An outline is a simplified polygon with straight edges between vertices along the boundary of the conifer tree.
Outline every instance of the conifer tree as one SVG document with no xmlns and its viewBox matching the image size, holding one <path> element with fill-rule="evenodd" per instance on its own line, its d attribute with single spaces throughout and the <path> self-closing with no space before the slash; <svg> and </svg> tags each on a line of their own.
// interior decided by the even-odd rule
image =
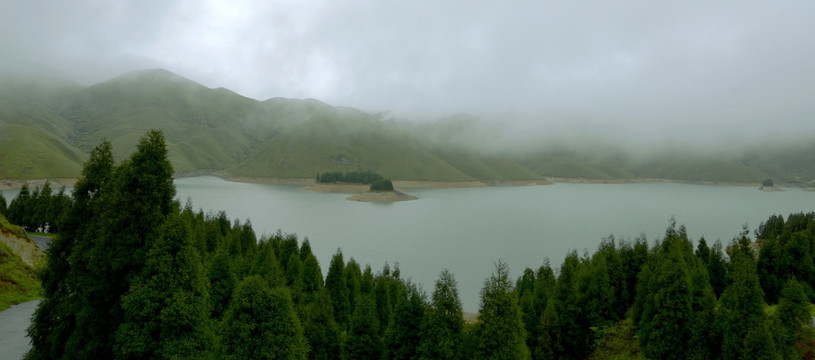
<svg viewBox="0 0 815 360">
<path fill-rule="evenodd" d="M 688 354 L 688 346 L 692 336 L 693 319 L 691 279 L 678 241 L 669 235 L 656 255 L 643 271 L 637 289 L 637 297 L 634 320 L 638 330 L 640 347 L 647 358 L 662 359 L 684 359 Z"/>
<path fill-rule="evenodd" d="M 75 328 L 75 321 L 78 310 L 75 303 L 79 301 L 77 297 L 76 278 L 84 274 L 82 267 L 75 261 L 79 258 L 73 252 L 80 251 L 75 244 L 81 244 L 80 248 L 88 248 L 91 244 L 85 233 L 98 213 L 99 193 L 110 177 L 113 169 L 113 157 L 110 143 L 106 141 L 95 147 L 91 152 L 89 158 L 84 164 L 81 176 L 75 184 L 71 203 L 63 225 L 62 231 L 51 243 L 47 252 L 47 263 L 40 275 L 44 292 L 43 298 L 35 312 L 28 333 L 32 344 L 29 359 L 54 359 L 63 357 L 68 340 Z"/>
<path fill-rule="evenodd" d="M 347 286 L 344 268 L 345 266 L 342 253 L 338 248 L 337 253 L 333 256 L 326 277 L 325 286 L 330 296 L 335 318 L 342 329 L 347 328 L 348 323 L 350 306 L 349 295 L 349 290 Z"/>
<path fill-rule="evenodd" d="M 343 352 L 342 347 L 342 335 L 339 327 L 334 319 L 330 297 L 325 289 L 320 289 L 315 293 L 313 302 L 307 304 L 302 314 L 302 318 L 305 336 L 310 347 L 309 358 L 315 360 L 319 360 L 340 359 Z"/>
<path fill-rule="evenodd" d="M 577 305 L 577 300 L 576 285 L 579 262 L 576 251 L 572 251 L 565 258 L 560 271 L 554 293 L 555 307 L 559 319 L 561 344 L 555 347 L 563 351 L 556 357 L 564 359 L 580 359 L 584 357 L 587 350 L 585 344 L 586 337 L 585 330 L 579 322 L 582 315 L 582 311 Z"/>
<path fill-rule="evenodd" d="M 533 359 L 546 360 L 552 360 L 559 359 L 562 352 L 561 345 L 559 318 L 556 309 L 554 299 L 550 299 L 540 319 L 540 334 L 537 340 L 535 347 L 531 349 L 533 354 Z"/>
<path fill-rule="evenodd" d="M 409 360 L 418 359 L 418 350 L 421 339 L 421 327 L 424 320 L 425 310 L 425 305 L 423 297 L 414 284 L 407 284 L 407 292 L 404 296 L 400 296 L 393 314 L 393 322 L 386 332 L 384 342 L 385 354 L 385 358 L 395 360 Z"/>
<path fill-rule="evenodd" d="M 315 294 L 324 287 L 322 275 L 318 261 L 314 255 L 309 254 L 309 255 L 305 260 L 303 266 L 302 284 L 304 293 L 308 296 Z"/>
<path fill-rule="evenodd" d="M 775 315 L 777 320 L 777 324 L 775 329 L 777 350 L 787 359 L 791 359 L 795 358 L 800 359 L 805 357 L 796 347 L 796 345 L 810 341 L 815 337 L 815 332 L 809 311 L 809 302 L 807 298 L 802 285 L 795 279 L 789 279 L 786 284 L 782 292 Z"/>
<path fill-rule="evenodd" d="M 521 315 L 513 285 L 509 279 L 509 268 L 502 260 L 496 264 L 496 271 L 486 281 L 481 293 L 481 306 L 478 316 L 478 328 L 479 342 L 475 355 L 475 359 L 505 359 L 509 360 L 530 358 L 530 354 L 525 342 L 526 336 L 522 321 Z"/>
<path fill-rule="evenodd" d="M 232 301 L 220 326 L 220 358 L 227 359 L 294 359 L 303 360 L 307 358 L 308 346 L 303 331 L 287 289 L 281 287 L 269 288 L 266 280 L 257 275 L 246 277 L 238 284 Z"/>
<path fill-rule="evenodd" d="M 353 315 L 350 320 L 348 335 L 345 347 L 347 359 L 379 359 L 382 354 L 382 345 L 378 323 L 379 323 L 375 301 L 371 295 L 363 295 L 357 300 Z"/>
<path fill-rule="evenodd" d="M 278 286 L 282 286 L 286 284 L 284 275 L 273 248 L 269 242 L 261 242 L 257 248 L 254 260 L 249 271 L 249 275 L 259 275 L 266 281 L 268 286 L 271 288 Z"/>
<path fill-rule="evenodd" d="M 0 194 L 0 214 L 4 215 L 4 216 L 8 217 L 7 201 L 5 197 L 3 195 L 1 191 Z"/>
<path fill-rule="evenodd" d="M 235 275 L 231 268 L 229 256 L 225 250 L 219 250 L 215 256 L 213 262 L 210 267 L 208 276 L 211 284 L 211 288 L 212 318 L 220 320 L 223 316 L 227 309 L 237 282 Z"/>
<path fill-rule="evenodd" d="M 763 358 L 774 358 L 776 353 L 772 338 L 766 328 L 767 321 L 764 311 L 764 304 L 763 295 L 756 272 L 756 267 L 752 251 L 748 245 L 749 241 L 743 234 L 740 240 L 731 247 L 733 250 L 730 255 L 733 271 L 729 274 L 731 283 L 722 294 L 720 301 L 721 314 L 720 319 L 720 326 L 723 334 L 721 359 L 727 360 L 759 358 L 758 356 L 769 356 Z"/>
<path fill-rule="evenodd" d="M 124 317 L 116 332 L 115 354 L 117 359 L 171 358 L 180 359 L 190 359 L 207 357 L 214 339 L 209 322 L 211 307 L 209 296 L 208 282 L 197 251 L 192 246 L 189 224 L 177 214 L 172 216 L 162 227 L 162 235 L 152 246 L 147 255 L 147 261 L 141 275 L 135 279 L 129 291 L 121 298 Z"/>
<path fill-rule="evenodd" d="M 165 141 L 160 131 L 152 130 L 139 140 L 135 154 L 113 170 L 109 183 L 102 187 L 98 206 L 99 215 L 91 221 L 84 241 L 93 244 L 80 253 L 76 263 L 86 267 L 76 271 L 76 287 L 79 298 L 76 330 L 69 341 L 70 352 L 82 354 L 89 358 L 112 358 L 115 329 L 121 324 L 123 317 L 121 298 L 129 289 L 134 278 L 140 274 L 145 262 L 147 251 L 159 237 L 160 229 L 170 211 L 176 211 L 173 200 L 175 189 L 172 182 L 173 171 L 168 159 Z"/>
<path fill-rule="evenodd" d="M 459 298 L 456 281 L 452 273 L 444 268 L 435 284 L 431 305 L 427 312 L 421 331 L 421 338 L 418 353 L 421 359 L 459 359 L 463 339 L 464 323 L 461 302 Z"/>
</svg>

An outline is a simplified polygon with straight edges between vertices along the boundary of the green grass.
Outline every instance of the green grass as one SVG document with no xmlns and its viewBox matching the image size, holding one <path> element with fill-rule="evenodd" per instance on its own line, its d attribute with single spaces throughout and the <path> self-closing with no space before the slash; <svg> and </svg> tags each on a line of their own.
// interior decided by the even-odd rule
<svg viewBox="0 0 815 360">
<path fill-rule="evenodd" d="M 807 184 L 815 179 L 815 145 L 804 137 L 797 143 L 750 144 L 742 155 L 725 156 L 711 152 L 705 154 L 681 148 L 663 149 L 634 160 L 619 146 L 587 143 L 562 145 L 541 143 L 539 149 L 513 155 L 491 152 L 493 135 L 500 132 L 500 124 L 482 126 L 477 117 L 461 115 L 430 124 L 414 124 L 381 120 L 380 116 L 349 108 L 332 106 L 313 99 L 302 100 L 277 98 L 261 101 L 247 98 L 225 89 L 211 89 L 164 70 L 146 70 L 128 74 L 88 87 L 57 79 L 41 78 L 0 77 L 0 178 L 24 179 L 78 176 L 88 152 L 105 139 L 112 143 L 115 158 L 120 161 L 132 153 L 139 138 L 150 128 L 163 130 L 167 142 L 170 160 L 178 173 L 210 171 L 226 175 L 257 177 L 310 178 L 323 171 L 373 170 L 393 180 L 467 181 L 535 180 L 545 177 L 598 179 L 661 178 L 691 181 L 738 182 L 754 183 L 769 178 L 788 183 Z"/>
<path fill-rule="evenodd" d="M 11 251 L 11 250 L 4 242 L 0 241 L 0 311 L 4 310 L 13 305 L 42 297 L 43 291 L 36 274 L 36 270 L 22 261 L 19 256 Z M 0 214 L 0 232 L 18 235 L 22 233 L 22 229 L 16 226 L 10 225 L 4 217 Z"/>
</svg>

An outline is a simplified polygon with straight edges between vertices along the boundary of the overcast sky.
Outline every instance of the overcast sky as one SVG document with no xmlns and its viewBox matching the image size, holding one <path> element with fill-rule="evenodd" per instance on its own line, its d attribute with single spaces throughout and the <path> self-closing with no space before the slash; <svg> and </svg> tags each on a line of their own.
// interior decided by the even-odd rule
<svg viewBox="0 0 815 360">
<path fill-rule="evenodd" d="M 769 1 L 554 1 L 332 0 L 328 1 L 76 0 L 69 1 L 5 0 L 0 1 L 0 49 L 6 62 L 43 65 L 86 84 L 95 83 L 135 69 L 161 67 L 211 87 L 225 87 L 243 95 L 261 100 L 273 97 L 314 98 L 336 105 L 352 106 L 371 112 L 388 111 L 394 116 L 420 118 L 463 112 L 488 114 L 532 128 L 582 126 L 613 132 L 637 134 L 753 134 L 815 131 L 815 0 Z"/>
</svg>

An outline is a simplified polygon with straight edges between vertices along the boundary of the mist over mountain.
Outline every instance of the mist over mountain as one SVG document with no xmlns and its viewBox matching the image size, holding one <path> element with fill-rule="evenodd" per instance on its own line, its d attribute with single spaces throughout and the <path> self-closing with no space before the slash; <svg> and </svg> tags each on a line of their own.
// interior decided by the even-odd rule
<svg viewBox="0 0 815 360">
<path fill-rule="evenodd" d="M 402 180 L 471 181 L 541 180 L 547 178 L 578 178 L 606 181 L 625 179 L 656 178 L 700 182 L 758 183 L 768 178 L 792 184 L 809 185 L 815 178 L 815 146 L 811 136 L 752 138 L 742 143 L 731 140 L 692 142 L 667 141 L 668 137 L 650 142 L 599 129 L 583 131 L 573 125 L 534 129 L 513 127 L 512 122 L 495 121 L 495 115 L 461 113 L 431 121 L 409 121 L 340 106 L 333 106 L 316 100 L 275 98 L 259 101 L 223 88 L 210 88 L 163 69 L 135 71 L 86 87 L 50 74 L 40 75 L 24 74 L 0 76 L 0 178 L 22 179 L 77 176 L 88 151 L 105 139 L 111 141 L 119 161 L 134 149 L 139 135 L 152 128 L 165 132 L 171 161 L 179 174 L 211 173 L 226 176 L 290 178 L 312 178 L 319 172 L 363 169 L 376 171 L 389 178 Z"/>
</svg>

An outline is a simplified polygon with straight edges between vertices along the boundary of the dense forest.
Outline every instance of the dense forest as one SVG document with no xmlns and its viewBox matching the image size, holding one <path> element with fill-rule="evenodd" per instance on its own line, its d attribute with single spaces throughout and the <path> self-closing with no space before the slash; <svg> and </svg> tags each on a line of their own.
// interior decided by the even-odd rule
<svg viewBox="0 0 815 360">
<path fill-rule="evenodd" d="M 756 231 L 754 243 L 745 229 L 726 246 L 700 239 L 694 247 L 684 227 L 671 220 L 663 238 L 650 245 L 643 237 L 629 242 L 607 237 L 593 254 L 570 252 L 556 270 L 541 253 L 542 267 L 524 270 L 518 279 L 511 278 L 509 264 L 498 260 L 491 276 L 484 281 L 478 315 L 465 320 L 454 274 L 442 269 L 430 295 L 405 278 L 397 265 L 376 271 L 336 251 L 324 276 L 308 241 L 280 233 L 258 239 L 249 222 L 230 221 L 225 213 L 207 214 L 174 201 L 173 171 L 162 132 L 150 131 L 139 141 L 136 152 L 116 166 L 108 141 L 93 148 L 59 223 L 59 234 L 48 249 L 48 263 L 40 274 L 45 295 L 34 315 L 29 332 L 33 347 L 27 359 L 259 358 L 300 359 L 798 359 L 815 354 L 815 341 L 809 300 L 815 296 L 815 213 L 772 216 Z"/>
</svg>

